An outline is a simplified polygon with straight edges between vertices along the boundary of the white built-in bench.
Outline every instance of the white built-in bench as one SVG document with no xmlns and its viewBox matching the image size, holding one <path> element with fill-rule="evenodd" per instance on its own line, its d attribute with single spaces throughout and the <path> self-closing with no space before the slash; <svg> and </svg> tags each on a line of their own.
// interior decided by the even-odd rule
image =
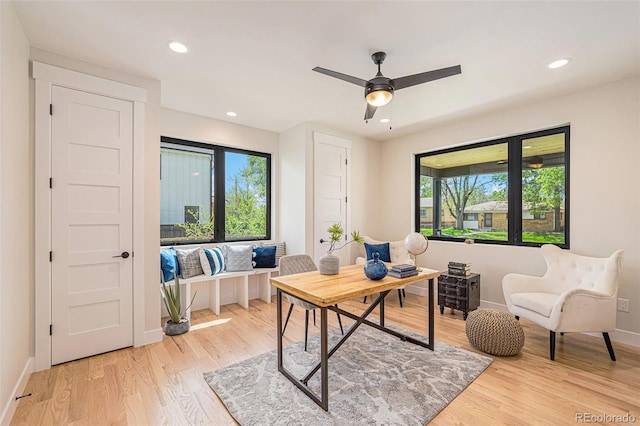
<svg viewBox="0 0 640 426">
<path fill-rule="evenodd" d="M 213 275 L 200 275 L 185 279 L 179 279 L 180 285 L 184 285 L 183 303 L 189 304 L 191 300 L 192 294 L 191 285 L 197 283 L 202 283 L 207 282 L 209 289 L 209 301 L 208 306 L 216 315 L 220 315 L 220 304 L 221 306 L 220 290 L 221 282 L 224 286 L 227 283 L 235 285 L 235 292 L 237 302 L 246 309 L 249 307 L 249 277 L 256 277 L 258 288 L 258 297 L 267 303 L 271 303 L 272 287 L 270 283 L 270 277 L 278 275 L 279 268 L 257 268 L 249 271 L 227 272 L 223 272 Z M 186 312 L 186 317 L 190 319 L 191 307 Z M 168 285 L 174 285 L 174 280 L 167 282 Z"/>
</svg>

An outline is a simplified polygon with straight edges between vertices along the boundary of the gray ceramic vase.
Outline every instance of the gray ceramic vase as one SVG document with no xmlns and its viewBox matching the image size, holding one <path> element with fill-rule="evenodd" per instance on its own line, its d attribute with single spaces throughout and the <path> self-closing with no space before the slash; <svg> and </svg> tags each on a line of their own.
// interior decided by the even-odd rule
<svg viewBox="0 0 640 426">
<path fill-rule="evenodd" d="M 320 274 L 327 275 L 334 275 L 339 273 L 340 261 L 339 257 L 329 253 L 319 258 L 319 270 Z"/>
<path fill-rule="evenodd" d="M 169 336 L 178 335 L 183 334 L 189 331 L 190 327 L 190 321 L 188 320 L 179 323 L 175 323 L 168 319 L 164 327 L 164 333 Z"/>
</svg>

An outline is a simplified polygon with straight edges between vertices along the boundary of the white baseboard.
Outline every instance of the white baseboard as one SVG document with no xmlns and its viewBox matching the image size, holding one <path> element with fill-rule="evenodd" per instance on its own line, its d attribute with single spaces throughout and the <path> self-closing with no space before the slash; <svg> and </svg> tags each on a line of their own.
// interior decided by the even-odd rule
<svg viewBox="0 0 640 426">
<path fill-rule="evenodd" d="M 638 347 L 640 347 L 640 334 L 626 330 L 616 329 L 616 331 L 609 334 L 612 341 Z M 508 312 L 507 305 L 498 303 L 482 300 L 480 302 L 480 307 L 484 309 L 492 309 L 500 311 Z M 409 286 L 405 288 L 407 293 L 416 294 L 422 296 L 428 296 L 428 288 L 413 286 Z M 584 333 L 596 336 L 602 336 L 598 333 Z"/>
<path fill-rule="evenodd" d="M 154 343 L 161 342 L 163 338 L 163 333 L 162 328 L 156 328 L 158 329 L 148 330 L 144 332 L 144 340 L 142 346 Z"/>
<path fill-rule="evenodd" d="M 616 329 L 617 330 L 610 334 L 611 340 L 617 342 L 637 347 L 640 347 L 640 334 L 624 330 Z"/>
<path fill-rule="evenodd" d="M 637 347 L 640 347 L 640 334 L 629 331 L 618 329 L 614 332 L 610 333 L 610 337 L 612 341 L 620 343 L 626 344 Z M 488 309 L 493 309 L 508 312 L 507 305 L 486 301 L 481 301 L 481 308 Z M 597 337 L 602 337 L 602 333 L 583 333 Z"/>
<path fill-rule="evenodd" d="M 407 293 L 414 294 L 421 296 L 428 296 L 428 287 L 410 285 L 405 288 L 405 292 Z M 435 285 L 434 283 L 434 287 L 435 289 Z"/>
<path fill-rule="evenodd" d="M 5 402 L 4 407 L 0 416 L 0 425 L 9 425 L 19 402 L 15 398 L 23 394 L 29 379 L 31 373 L 35 371 L 35 357 L 30 357 L 27 361 L 18 381 L 15 385 L 13 391 L 10 396 L 10 400 Z"/>
<path fill-rule="evenodd" d="M 508 312 L 508 309 L 506 305 L 488 301 L 482 300 L 480 302 L 480 307 L 484 309 L 492 309 L 500 311 Z"/>
</svg>

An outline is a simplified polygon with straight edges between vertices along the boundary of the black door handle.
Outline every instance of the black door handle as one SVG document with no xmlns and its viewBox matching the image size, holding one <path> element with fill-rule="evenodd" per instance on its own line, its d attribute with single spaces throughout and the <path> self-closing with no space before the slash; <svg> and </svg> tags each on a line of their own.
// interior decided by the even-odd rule
<svg viewBox="0 0 640 426">
<path fill-rule="evenodd" d="M 122 255 L 113 256 L 113 258 L 117 258 L 120 257 L 125 259 L 129 257 L 131 255 L 126 251 L 125 251 L 120 254 Z"/>
</svg>

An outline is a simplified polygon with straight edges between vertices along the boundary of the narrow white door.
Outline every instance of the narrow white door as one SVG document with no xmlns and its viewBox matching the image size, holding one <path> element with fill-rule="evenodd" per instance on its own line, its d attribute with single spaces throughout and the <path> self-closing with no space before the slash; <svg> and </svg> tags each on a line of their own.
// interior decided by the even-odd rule
<svg viewBox="0 0 640 426">
<path fill-rule="evenodd" d="M 54 86 L 52 90 L 52 203 L 52 365 L 129 346 L 133 344 L 132 279 L 132 177 L 133 108 L 130 102 Z"/>
<path fill-rule="evenodd" d="M 319 239 L 328 239 L 329 235 L 326 231 L 333 223 L 340 223 L 347 234 L 350 232 L 347 213 L 348 195 L 348 158 L 350 146 L 350 141 L 319 133 L 314 133 L 314 250 L 314 257 L 316 261 L 328 251 L 329 243 L 321 244 Z M 341 265 L 348 265 L 348 250 L 338 250 L 333 253 L 341 258 Z M 344 245 L 345 240 L 337 245 Z"/>
</svg>

